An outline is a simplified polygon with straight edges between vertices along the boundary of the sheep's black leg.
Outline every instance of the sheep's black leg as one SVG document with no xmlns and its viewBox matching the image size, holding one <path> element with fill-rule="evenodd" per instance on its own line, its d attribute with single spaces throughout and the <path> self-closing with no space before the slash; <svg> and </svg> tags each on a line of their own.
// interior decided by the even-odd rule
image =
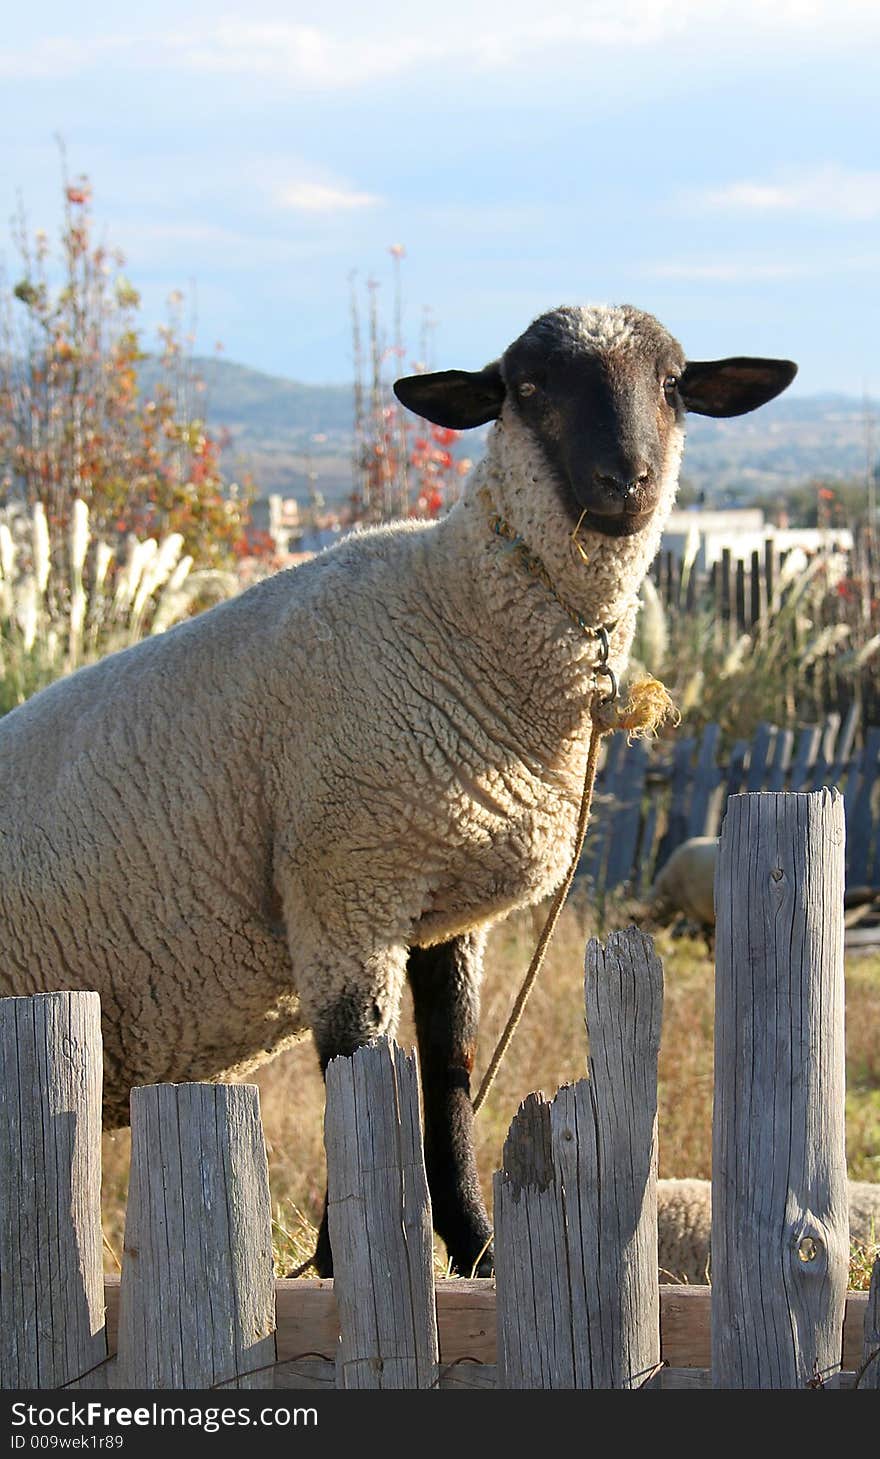
<svg viewBox="0 0 880 1459">
<path fill-rule="evenodd" d="M 422 1077 L 425 1124 L 425 1155 L 435 1228 L 444 1241 L 455 1270 L 462 1275 L 490 1276 L 493 1268 L 492 1250 L 486 1247 L 492 1232 L 479 1186 L 473 1144 L 473 1116 L 470 1087 L 477 1033 L 483 934 L 475 932 L 429 948 L 410 949 L 408 975 L 413 997 Z"/>
<path fill-rule="evenodd" d="M 313 1027 L 313 1034 L 319 1058 L 322 1074 L 326 1074 L 326 1069 L 330 1060 L 339 1055 L 350 1056 L 360 1047 L 374 1039 L 381 1028 L 381 1013 L 377 1004 L 362 1000 L 357 996 L 347 996 L 325 1009 L 321 1018 Z M 328 1199 L 325 1192 L 324 1208 L 318 1236 L 313 1264 L 320 1277 L 333 1277 L 333 1262 L 329 1236 L 328 1215 Z"/>
<path fill-rule="evenodd" d="M 437 947 L 410 950 L 407 971 L 413 996 L 419 1046 L 425 1118 L 425 1154 L 435 1228 L 445 1242 L 455 1270 L 464 1275 L 492 1275 L 492 1252 L 486 1249 L 491 1229 L 479 1186 L 473 1149 L 470 1079 L 476 1044 L 483 935 L 479 933 L 460 937 Z M 335 1055 L 349 1055 L 376 1036 L 386 1023 L 379 1005 L 359 990 L 313 1011 L 311 1021 L 322 1072 Z M 326 1201 L 313 1262 L 320 1276 L 333 1276 Z"/>
</svg>

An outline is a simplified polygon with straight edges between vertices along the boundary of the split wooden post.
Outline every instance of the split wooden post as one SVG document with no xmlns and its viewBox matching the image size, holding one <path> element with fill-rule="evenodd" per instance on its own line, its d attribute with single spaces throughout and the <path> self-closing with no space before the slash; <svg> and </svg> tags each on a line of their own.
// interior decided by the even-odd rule
<svg viewBox="0 0 880 1459">
<path fill-rule="evenodd" d="M 274 1284 L 267 1163 L 256 1085 L 191 1084 L 143 1086 L 131 1092 L 132 1153 L 121 1284 L 118 1355 L 114 1384 L 121 1388 L 272 1388 L 275 1353 Z"/>
<path fill-rule="evenodd" d="M 334 1263 L 334 1284 L 340 1324 L 340 1342 L 337 1357 L 337 1387 L 349 1389 L 430 1388 L 438 1379 L 438 1346 L 432 1259 L 432 1217 L 420 1131 L 418 1074 L 415 1056 L 404 1053 L 394 1042 L 381 1037 L 376 1043 L 330 1061 L 326 1073 L 325 1143 L 327 1156 L 329 1231 Z"/>
<path fill-rule="evenodd" d="M 864 1367 L 859 1386 L 863 1388 L 880 1390 L 880 1255 L 874 1260 L 864 1321 Z"/>
<path fill-rule="evenodd" d="M 657 1073 L 663 990 L 662 967 L 649 937 L 632 928 L 609 936 L 605 949 L 594 939 L 587 947 L 585 992 L 589 1043 L 589 1079 L 562 1088 L 549 1105 L 541 1095 L 530 1095 L 515 1117 L 504 1149 L 504 1168 L 494 1179 L 499 1386 L 507 1388 L 640 1388 L 660 1361 L 656 1183 L 657 1163 Z"/>
<path fill-rule="evenodd" d="M 756 793 L 730 797 L 721 835 L 715 887 L 716 919 L 715 1096 L 713 1131 L 712 1307 L 712 1368 L 715 1387 L 776 1388 L 806 1386 L 817 1372 L 827 1378 L 839 1368 L 849 1255 L 844 1119 L 844 996 L 843 963 L 844 807 L 839 793 L 825 789 L 808 794 Z"/>
<path fill-rule="evenodd" d="M 0 999 L 0 1387 L 46 1390 L 71 1384 L 106 1358 L 100 1209 L 102 1049 L 99 996 L 93 992 L 66 992 Z"/>
</svg>

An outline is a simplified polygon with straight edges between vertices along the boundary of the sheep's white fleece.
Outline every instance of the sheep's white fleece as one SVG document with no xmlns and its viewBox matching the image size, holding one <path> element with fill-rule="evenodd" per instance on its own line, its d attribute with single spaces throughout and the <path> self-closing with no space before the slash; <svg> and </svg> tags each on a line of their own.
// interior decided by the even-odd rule
<svg viewBox="0 0 880 1459">
<path fill-rule="evenodd" d="M 658 1206 L 658 1258 L 661 1278 L 698 1283 L 707 1283 L 710 1274 L 711 1184 L 707 1179 L 660 1179 L 657 1184 Z M 880 1242 L 880 1184 L 850 1180 L 848 1184 L 850 1241 L 860 1246 L 871 1247 Z"/>
<path fill-rule="evenodd" d="M 302 567 L 281 573 L 195 619 L 58 682 L 0 721 L 0 994 L 75 987 L 99 990 L 104 1013 L 106 1115 L 110 1123 L 127 1123 L 128 1088 L 138 1083 L 241 1075 L 318 1021 L 350 988 L 373 997 L 376 1032 L 394 1028 L 409 946 L 441 941 L 544 896 L 559 883 L 570 855 L 585 758 L 586 722 L 598 650 L 487 524 L 486 496 L 543 559 L 560 595 L 592 624 L 613 623 L 611 664 L 622 671 L 633 634 L 638 586 L 654 554 L 675 490 L 684 431 L 672 430 L 659 506 L 650 525 L 629 539 L 584 533 L 588 568 L 570 547 L 571 519 L 527 431 L 506 406 L 459 504 L 437 524 L 401 524 L 358 533 Z"/>
<path fill-rule="evenodd" d="M 681 913 L 686 917 L 707 927 L 715 925 L 714 887 L 719 837 L 694 837 L 684 842 L 675 850 L 661 869 L 648 893 L 648 902 L 655 914 L 667 912 Z"/>
</svg>

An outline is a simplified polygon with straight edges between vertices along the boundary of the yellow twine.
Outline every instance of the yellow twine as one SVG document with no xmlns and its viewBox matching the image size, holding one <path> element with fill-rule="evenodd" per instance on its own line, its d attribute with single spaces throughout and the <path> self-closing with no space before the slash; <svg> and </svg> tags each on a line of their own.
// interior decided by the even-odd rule
<svg viewBox="0 0 880 1459">
<path fill-rule="evenodd" d="M 603 733 L 625 730 L 628 744 L 636 739 L 656 736 L 661 726 L 667 719 L 678 725 L 681 716 L 664 685 L 653 676 L 646 676 L 631 685 L 629 701 L 621 708 L 614 702 L 595 705 L 592 711 L 593 721 L 599 723 Z"/>
</svg>

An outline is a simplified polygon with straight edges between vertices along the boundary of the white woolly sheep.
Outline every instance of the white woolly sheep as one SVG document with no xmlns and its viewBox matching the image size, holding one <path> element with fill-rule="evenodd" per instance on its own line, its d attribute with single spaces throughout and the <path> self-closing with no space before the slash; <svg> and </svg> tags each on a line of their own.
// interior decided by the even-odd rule
<svg viewBox="0 0 880 1459">
<path fill-rule="evenodd" d="M 693 1283 L 706 1283 L 710 1273 L 711 1203 L 711 1182 L 699 1179 L 664 1179 L 658 1181 L 658 1262 L 662 1278 Z M 880 1242 L 880 1185 L 862 1181 L 848 1181 L 850 1241 L 860 1246 L 871 1247 Z"/>
<path fill-rule="evenodd" d="M 654 318 L 629 307 L 559 308 L 537 319 L 498 361 L 478 372 L 448 371 L 397 382 L 399 398 L 424 418 L 459 430 L 495 420 L 486 454 L 445 519 L 372 529 L 200 616 L 49 687 L 0 722 L 0 911 L 3 929 L 0 992 L 97 988 L 103 1006 L 108 1124 L 126 1123 L 132 1084 L 240 1076 L 311 1027 L 322 1063 L 394 1028 L 405 977 L 413 989 L 425 1093 L 426 1153 L 435 1221 L 456 1268 L 468 1274 L 490 1236 L 473 1157 L 469 1082 L 476 1040 L 481 956 L 486 926 L 512 908 L 540 901 L 559 884 L 571 852 L 603 629 L 611 639 L 610 667 L 621 674 L 633 634 L 637 594 L 675 495 L 687 409 L 715 416 L 744 413 L 779 394 L 796 372 L 789 362 L 741 359 L 687 364 L 681 347 Z M 321 1272 L 332 1270 L 325 1220 L 317 1259 Z M 578 522 L 583 555 L 570 540 Z"/>
<path fill-rule="evenodd" d="M 707 934 L 715 925 L 714 886 L 719 841 L 718 837 L 695 837 L 684 842 L 672 853 L 655 878 L 642 909 L 645 916 L 658 917 L 679 914 L 703 927 Z M 877 889 L 869 886 L 853 886 L 846 889 L 844 901 L 846 927 L 854 926 L 873 913 L 880 903 Z"/>
<path fill-rule="evenodd" d="M 647 899 L 653 916 L 677 912 L 707 929 L 715 926 L 714 885 L 718 846 L 718 837 L 695 837 L 686 841 L 676 848 L 661 869 L 648 893 Z"/>
</svg>

